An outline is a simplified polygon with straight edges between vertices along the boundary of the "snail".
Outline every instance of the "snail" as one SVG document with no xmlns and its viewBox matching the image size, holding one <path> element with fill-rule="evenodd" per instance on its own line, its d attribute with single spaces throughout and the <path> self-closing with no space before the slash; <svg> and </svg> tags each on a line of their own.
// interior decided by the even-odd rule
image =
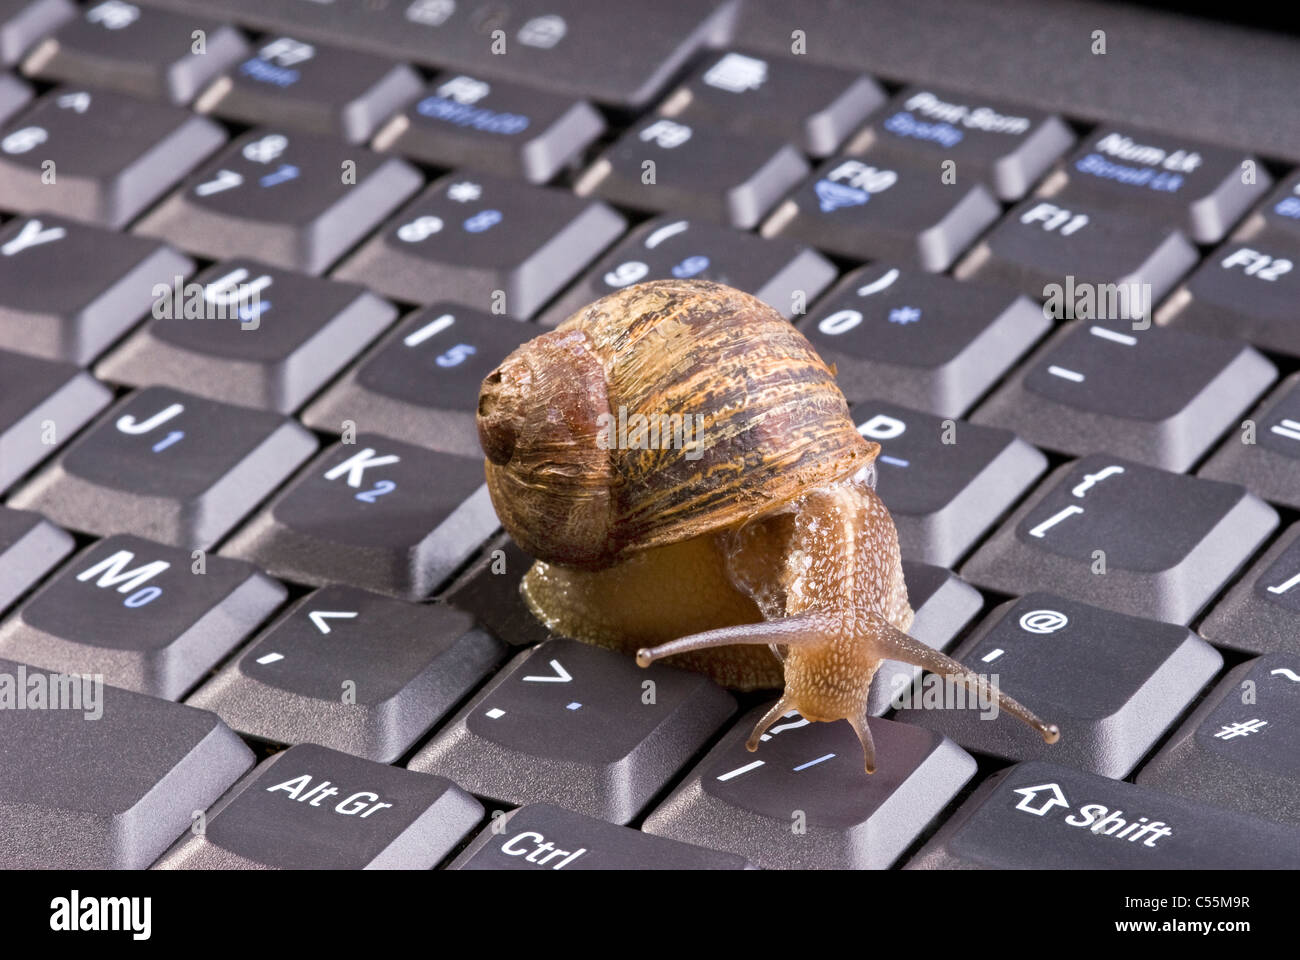
<svg viewBox="0 0 1300 960">
<path fill-rule="evenodd" d="M 894 523 L 874 489 L 877 445 L 858 433 L 832 372 L 801 333 L 769 306 L 740 290 L 701 280 L 664 280 L 629 286 L 602 298 L 515 350 L 483 380 L 476 422 L 492 501 L 504 529 L 535 560 L 519 588 L 529 608 L 552 632 L 634 655 L 641 667 L 664 658 L 739 690 L 785 686 L 780 698 L 755 726 L 745 746 L 753 752 L 766 729 L 791 709 L 811 721 L 848 720 L 860 741 L 868 774 L 877 765 L 866 715 L 870 683 L 883 660 L 897 660 L 943 674 L 988 697 L 1053 743 L 1060 732 L 958 662 L 907 635 L 912 621 Z"/>
</svg>

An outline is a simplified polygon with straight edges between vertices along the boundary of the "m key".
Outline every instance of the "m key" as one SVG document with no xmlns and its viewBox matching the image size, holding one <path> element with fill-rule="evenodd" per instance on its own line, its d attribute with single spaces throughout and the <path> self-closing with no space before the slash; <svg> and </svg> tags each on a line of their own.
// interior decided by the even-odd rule
<svg viewBox="0 0 1300 960">
<path fill-rule="evenodd" d="M 1300 653 L 1300 522 L 1287 529 L 1234 585 L 1198 627 L 1201 635 L 1216 645 L 1253 654 L 1264 654 L 1276 652 Z"/>
</svg>

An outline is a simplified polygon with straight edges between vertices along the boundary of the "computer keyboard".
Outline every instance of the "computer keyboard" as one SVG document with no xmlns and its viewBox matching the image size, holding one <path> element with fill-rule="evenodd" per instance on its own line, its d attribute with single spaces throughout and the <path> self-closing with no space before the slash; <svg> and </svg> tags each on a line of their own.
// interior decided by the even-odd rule
<svg viewBox="0 0 1300 960">
<path fill-rule="evenodd" d="M 928 54 L 899 69 L 926 32 L 914 29 L 887 51 L 861 30 L 881 9 L 750 0 L 669 3 L 458 0 L 0 0 L 0 866 L 98 868 L 741 869 L 1300 867 L 1300 273 L 1300 144 L 1274 127 L 1186 118 L 1161 91 L 1126 114 L 1111 84 L 1017 84 L 932 36 Z M 776 694 L 726 691 L 703 676 L 548 634 L 517 592 L 531 559 L 502 533 L 486 489 L 475 417 L 480 382 L 509 352 L 597 298 L 635 283 L 671 277 L 711 279 L 755 294 L 793 322 L 834 369 L 861 434 L 881 444 L 876 488 L 897 523 L 917 639 L 991 674 L 1063 733 L 1052 747 L 1024 727 L 898 700 L 920 669 L 887 661 L 867 707 L 880 765 L 869 777 L 850 725 L 782 716 L 750 754 L 743 741 Z M 672 605 L 673 597 L 636 596 L 630 609 Z M 74 693 L 77 710 L 40 707 Z M 102 698 L 80 676 L 103 675 Z"/>
</svg>

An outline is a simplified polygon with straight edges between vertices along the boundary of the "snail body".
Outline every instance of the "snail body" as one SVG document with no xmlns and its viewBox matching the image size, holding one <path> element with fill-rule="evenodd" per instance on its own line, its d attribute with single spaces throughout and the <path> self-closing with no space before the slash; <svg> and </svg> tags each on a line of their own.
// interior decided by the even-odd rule
<svg viewBox="0 0 1300 960">
<path fill-rule="evenodd" d="M 603 298 L 518 349 L 484 380 L 479 400 L 478 425 L 492 501 L 507 532 L 537 560 L 520 585 L 529 608 L 554 632 L 635 655 L 642 667 L 665 656 L 737 690 L 784 686 L 783 695 L 755 728 L 747 746 L 790 709 L 813 721 L 849 720 L 862 742 L 867 772 L 874 770 L 874 751 L 865 719 L 870 683 L 881 662 L 891 658 L 950 675 L 988 695 L 984 679 L 906 634 L 913 617 L 904 585 L 896 529 L 874 489 L 874 460 L 880 448 L 857 432 L 832 372 L 800 333 L 773 309 L 741 291 L 705 281 L 667 280 L 631 286 Z M 998 690 L 999 705 L 1054 742 L 1060 733 Z"/>
</svg>

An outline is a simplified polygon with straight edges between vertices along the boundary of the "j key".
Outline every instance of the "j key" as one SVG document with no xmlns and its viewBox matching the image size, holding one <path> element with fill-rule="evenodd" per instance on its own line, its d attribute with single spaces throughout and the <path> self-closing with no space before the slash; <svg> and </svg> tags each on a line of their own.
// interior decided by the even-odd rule
<svg viewBox="0 0 1300 960">
<path fill-rule="evenodd" d="M 397 308 L 358 286 L 314 278 L 245 258 L 217 264 L 196 276 L 191 286 L 173 288 L 171 296 L 155 302 L 154 319 L 96 366 L 98 377 L 136 386 L 161 385 L 236 404 L 289 413 L 299 408 L 397 317 Z"/>
<path fill-rule="evenodd" d="M 283 579 L 314 585 L 342 582 L 413 601 L 426 597 L 497 529 L 498 523 L 483 481 L 482 459 L 437 453 L 380 435 L 362 433 L 351 443 L 340 443 L 326 450 L 222 549 L 225 554 L 248 559 Z"/>
<path fill-rule="evenodd" d="M 642 829 L 649 833 L 739 854 L 762 869 L 883 869 L 889 867 L 976 772 L 976 761 L 945 737 L 918 727 L 874 718 L 867 720 L 877 752 L 877 773 L 864 774 L 862 748 L 847 722 L 811 724 L 792 710 L 765 734 L 755 754 L 743 746 L 757 719 L 771 706 L 765 703 L 742 718 L 659 807 L 647 817 Z M 805 827 L 801 832 L 790 829 L 795 817 Z"/>
<path fill-rule="evenodd" d="M 744 857 L 657 837 L 541 802 L 521 807 L 495 818 L 447 868 L 454 870 L 734 870 L 748 867 Z"/>
<path fill-rule="evenodd" d="M 8 123 L 0 133 L 0 208 L 28 213 L 51 212 L 115 228 L 123 227 L 163 195 L 225 140 L 225 133 L 214 123 L 172 105 L 143 101 L 108 90 L 60 86 L 41 97 L 32 108 Z"/>
<path fill-rule="evenodd" d="M 377 763 L 314 744 L 302 744 L 272 756 L 250 773 L 208 813 L 203 833 L 184 837 L 157 862 L 156 869 L 287 869 L 291 870 L 432 869 L 482 820 L 483 808 L 476 800 L 448 780 Z"/>
<path fill-rule="evenodd" d="M 1057 116 L 1040 111 L 970 99 L 953 91 L 914 86 L 904 89 L 882 109 L 876 121 L 853 145 L 865 145 L 870 159 L 901 163 L 941 172 L 943 163 L 952 161 L 958 182 L 972 176 L 988 186 L 1001 201 L 1018 201 L 1075 140 L 1070 130 Z"/>
<path fill-rule="evenodd" d="M 876 400 L 867 400 L 850 411 L 862 435 L 883 445 L 876 462 L 877 490 L 895 520 L 903 556 L 951 567 L 1047 469 L 1047 457 L 1011 432 L 950 420 Z"/>
<path fill-rule="evenodd" d="M 1267 246 L 1271 244 L 1278 244 L 1292 248 L 1300 245 L 1300 169 L 1279 183 L 1272 195 L 1255 211 L 1245 218 L 1240 226 L 1234 233 L 1232 239 L 1250 246 Z"/>
<path fill-rule="evenodd" d="M 1062 737 L 1058 744 L 1048 745 L 1033 731 L 943 677 L 932 675 L 894 694 L 900 709 L 894 718 L 943 733 L 968 750 L 1009 760 L 1044 759 L 1116 778 L 1125 778 L 1223 665 L 1220 653 L 1185 627 L 1124 615 L 1045 593 L 1034 593 L 1002 605 L 953 653 L 953 657 L 1015 696 L 1024 706 L 1061 727 Z M 938 699 L 943 706 L 934 710 L 931 700 Z"/>
<path fill-rule="evenodd" d="M 1294 868 L 1300 865 L 1300 831 L 1228 810 L 1202 805 L 1160 791 L 1042 761 L 1029 761 L 1001 771 L 982 784 L 910 862 L 905 869 L 1232 869 Z"/>
<path fill-rule="evenodd" d="M 1228 592 L 1198 627 L 1201 635 L 1216 645 L 1255 654 L 1282 652 L 1293 654 L 1300 653 L 1300 524 L 1294 524 L 1278 539 Z"/>
<path fill-rule="evenodd" d="M 336 139 L 301 133 L 284 134 L 259 128 L 248 133 L 184 183 L 179 190 L 137 224 L 137 231 L 169 239 L 180 247 L 215 258 L 246 255 L 278 266 L 318 275 L 369 232 L 421 185 L 421 175 L 402 160 L 382 157 L 362 148 L 350 147 Z"/>
<path fill-rule="evenodd" d="M 364 143 L 388 117 L 422 89 L 420 78 L 409 66 L 341 47 L 309 43 L 288 35 L 272 36 L 251 56 L 232 68 L 195 102 L 198 110 L 252 124 L 269 124 L 317 134 L 338 136 L 350 143 Z"/>
<path fill-rule="evenodd" d="M 560 190 L 545 189 L 477 174 L 452 174 L 434 183 L 396 215 L 385 228 L 335 271 L 335 277 L 362 283 L 400 300 L 428 304 L 446 300 L 522 320 L 528 319 L 623 231 L 625 219 L 604 204 L 588 202 Z"/>
<path fill-rule="evenodd" d="M 1079 456 L 1099 449 L 1176 472 L 1188 470 L 1274 381 L 1277 369 L 1260 354 L 1240 341 L 1224 340 L 1155 327 L 1139 331 L 1127 323 L 1074 321 L 1066 325 L 975 412 L 973 422 L 1008 428 L 1041 446 Z"/>
<path fill-rule="evenodd" d="M 534 562 L 505 534 L 485 545 L 481 558 L 447 590 L 442 599 L 454 606 L 469 613 L 493 635 L 512 646 L 530 646 L 544 641 L 552 634 L 529 610 L 520 592 L 521 578 Z"/>
<path fill-rule="evenodd" d="M 1244 213 L 1268 191 L 1273 181 L 1256 159 L 1241 152 L 1193 141 L 1177 140 L 1152 132 L 1112 126 L 1099 127 L 1040 189 L 1039 196 L 1058 196 L 1064 207 L 1076 202 L 1104 207 L 1177 229 L 1199 244 L 1218 243 Z M 1254 174 L 1246 183 L 1245 171 Z"/>
<path fill-rule="evenodd" d="M 0 492 L 4 490 L 53 452 L 112 401 L 112 393 L 83 371 L 72 365 L 0 350 Z"/>
<path fill-rule="evenodd" d="M 1215 251 L 1187 280 L 1156 315 L 1157 323 L 1221 337 L 1238 337 L 1265 349 L 1300 357 L 1300 335 L 1295 322 L 1295 305 L 1300 299 L 1300 273 L 1293 270 L 1300 259 L 1300 246 L 1256 243 L 1252 241 L 1250 245 L 1228 244 Z"/>
<path fill-rule="evenodd" d="M 71 536 L 37 514 L 0 507 L 0 613 L 37 583 L 73 550 L 75 543 Z"/>
<path fill-rule="evenodd" d="M 34 43 L 54 30 L 62 23 L 76 15 L 78 7 L 70 0 L 0 0 L 0 65 L 9 66 L 17 62 Z"/>
<path fill-rule="evenodd" d="M 312 742 L 385 763 L 399 758 L 444 714 L 480 682 L 502 657 L 505 646 L 473 627 L 469 616 L 442 605 L 410 604 L 347 587 L 325 587 L 302 599 L 234 662 L 225 667 L 186 702 L 216 712 L 237 732 L 263 740 L 292 744 Z"/>
<path fill-rule="evenodd" d="M 253 632 L 286 597 L 286 589 L 248 564 L 214 556 L 195 559 L 189 551 L 130 536 L 115 536 L 101 540 L 76 557 L 27 601 L 0 628 L 0 655 L 52 671 L 102 674 L 108 684 L 175 701 Z"/>
<path fill-rule="evenodd" d="M 755 227 L 775 202 L 808 173 L 807 163 L 793 146 L 769 134 L 750 136 L 734 134 L 710 125 L 690 124 L 661 117 L 648 117 L 626 132 L 576 182 L 574 188 L 579 195 L 593 195 L 633 209 L 684 213 L 744 229 Z"/>
<path fill-rule="evenodd" d="M 618 824 L 627 824 L 734 712 L 734 699 L 702 675 L 660 665 L 643 670 L 629 657 L 571 640 L 556 639 L 519 654 L 464 710 L 410 761 L 409 768 L 450 777 L 475 794 L 514 804 L 552 803 Z"/>
<path fill-rule="evenodd" d="M 413 442 L 431 449 L 468 456 L 482 456 L 476 424 L 477 398 L 482 380 L 514 349 L 537 333 L 535 326 L 444 302 L 419 311 L 409 317 L 362 358 L 358 366 L 343 377 L 303 413 L 303 423 L 324 432 L 341 433 L 343 421 L 351 419 L 371 430 Z"/>
<path fill-rule="evenodd" d="M 0 122 L 6 121 L 15 114 L 30 101 L 33 95 L 32 88 L 26 83 L 11 74 L 0 74 Z"/>
<path fill-rule="evenodd" d="M 1300 828 L 1300 755 L 1294 747 L 1300 740 L 1300 655 L 1276 653 L 1242 664 L 1229 673 L 1139 774 L 1138 784 Z M 1248 700 L 1242 693 L 1248 686 L 1254 693 Z"/>
<path fill-rule="evenodd" d="M 943 272 L 998 216 L 1001 208 L 984 187 L 978 184 L 944 186 L 938 172 L 915 166 L 878 167 L 859 160 L 840 157 L 827 162 L 777 208 L 760 229 L 763 236 L 785 236 L 849 258 L 886 260 L 903 265 L 917 265 L 929 272 Z"/>
<path fill-rule="evenodd" d="M 600 113 L 585 101 L 494 80 L 490 82 L 462 74 L 446 74 L 439 78 L 429 92 L 387 123 L 376 136 L 373 147 L 411 157 L 433 165 L 449 168 L 465 167 L 504 177 L 521 177 L 535 184 L 546 183 L 581 155 L 606 127 Z"/>
<path fill-rule="evenodd" d="M 836 277 L 836 269 L 823 255 L 803 245 L 780 240 L 764 240 L 744 232 L 705 221 L 665 217 L 653 219 L 632 232 L 589 271 L 588 276 L 559 298 L 540 318 L 541 324 L 553 327 L 598 298 L 632 284 L 669 277 L 706 279 L 744 290 L 778 310 L 788 320 L 804 310 Z"/>
<path fill-rule="evenodd" d="M 42 688 L 65 709 L 0 709 L 0 792 L 0 867 L 11 869 L 146 869 L 179 835 L 190 828 L 194 811 L 209 807 L 253 765 L 254 755 L 215 714 L 80 678 L 69 684 L 39 669 L 0 659 L 0 671 L 9 679 L 16 696 L 29 697 Z"/>
<path fill-rule="evenodd" d="M 963 566 L 961 576 L 978 586 L 1012 595 L 1047 589 L 1072 599 L 1120 612 L 1186 625 L 1255 551 L 1278 524 L 1277 512 L 1242 487 L 1168 472 L 1105 454 L 1094 454 L 1056 468 L 1041 486 Z"/>
<path fill-rule="evenodd" d="M 1179 231 L 1117 212 L 1072 201 L 1066 205 L 1032 198 L 1015 207 L 956 267 L 953 274 L 960 280 L 973 280 L 1011 287 L 1037 299 L 1047 299 L 1053 316 L 1066 319 L 1104 316 L 1110 319 L 1149 318 L 1150 305 L 1162 299 L 1180 277 L 1198 261 L 1197 251 Z M 1106 307 L 1096 304 L 1104 296 Z"/>
<path fill-rule="evenodd" d="M 86 365 L 136 323 L 155 304 L 155 286 L 172 283 L 193 269 L 193 262 L 170 247 L 153 240 L 114 232 L 45 213 L 35 217 L 17 217 L 0 229 L 0 347 L 40 356 Z M 76 264 L 76 270 L 70 273 L 68 264 Z"/>
<path fill-rule="evenodd" d="M 719 126 L 737 134 L 781 137 L 815 158 L 832 155 L 852 132 L 884 101 L 884 94 L 875 82 L 863 74 L 832 67 L 802 63 L 797 59 L 763 58 L 748 52 L 728 51 L 707 58 L 658 108 L 658 114 L 698 127 Z"/>
<path fill-rule="evenodd" d="M 189 103 L 207 83 L 248 52 L 241 33 L 216 21 L 150 9 L 120 0 L 103 0 L 92 5 L 36 47 L 23 63 L 24 73 L 40 79 L 97 86 L 148 99 L 158 99 L 181 105 Z M 203 31 L 202 47 L 196 44 L 195 31 Z"/>
<path fill-rule="evenodd" d="M 827 362 L 835 365 L 837 382 L 851 403 L 884 394 L 914 408 L 947 417 L 962 416 L 1051 325 L 1038 305 L 1014 291 L 955 281 L 948 277 L 878 263 L 851 273 L 798 324 Z"/>
<path fill-rule="evenodd" d="M 1295 374 L 1280 383 L 1242 423 L 1241 429 L 1229 434 L 1221 446 L 1198 472 L 1198 476 L 1243 484 L 1262 498 L 1300 510 L 1300 374 Z"/>
<path fill-rule="evenodd" d="M 14 506 L 39 510 L 66 527 L 101 535 L 135 533 L 165 544 L 206 549 L 223 537 L 317 448 L 315 438 L 296 423 L 273 413 L 228 405 L 165 388 L 150 387 L 128 395 L 8 501 Z"/>
</svg>

